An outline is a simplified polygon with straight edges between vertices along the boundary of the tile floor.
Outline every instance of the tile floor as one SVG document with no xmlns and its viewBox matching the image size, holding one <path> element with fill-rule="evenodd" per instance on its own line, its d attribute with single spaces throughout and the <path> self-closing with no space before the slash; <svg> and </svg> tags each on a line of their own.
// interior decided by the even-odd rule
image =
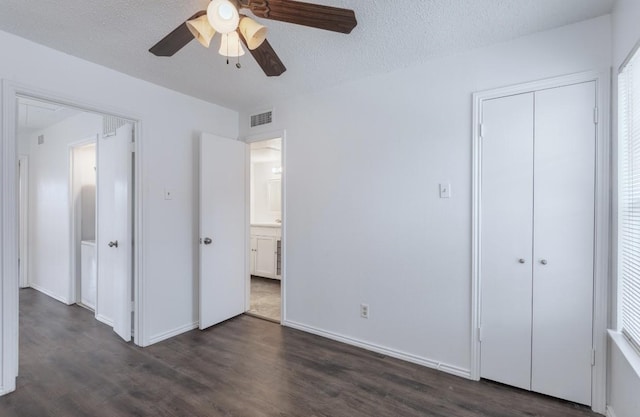
<svg viewBox="0 0 640 417">
<path fill-rule="evenodd" d="M 249 314 L 253 315 L 273 321 L 280 322 L 281 316 L 281 282 L 278 280 L 253 276 L 251 278 L 251 296 Z"/>
</svg>

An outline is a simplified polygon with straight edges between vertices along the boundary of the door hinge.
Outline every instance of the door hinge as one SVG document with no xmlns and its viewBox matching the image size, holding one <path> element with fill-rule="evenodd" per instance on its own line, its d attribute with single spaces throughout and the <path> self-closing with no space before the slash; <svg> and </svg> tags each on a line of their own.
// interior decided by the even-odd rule
<svg viewBox="0 0 640 417">
<path fill-rule="evenodd" d="M 479 134 L 480 138 L 484 138 L 484 123 L 481 122 L 479 125 Z"/>
<path fill-rule="evenodd" d="M 592 350 L 591 361 L 591 366 L 595 366 L 596 362 L 596 350 L 594 349 Z"/>
<path fill-rule="evenodd" d="M 135 142 L 130 142 L 129 148 L 131 153 L 135 153 Z"/>
<path fill-rule="evenodd" d="M 482 326 L 478 327 L 477 332 L 478 341 L 481 342 L 482 340 L 482 327 L 480 327 Z"/>
<path fill-rule="evenodd" d="M 599 122 L 599 109 L 600 108 L 596 107 L 594 109 L 594 124 L 596 124 L 596 126 Z"/>
<path fill-rule="evenodd" d="M 131 312 L 134 312 L 135 310 L 135 303 L 133 300 L 131 303 Z"/>
</svg>

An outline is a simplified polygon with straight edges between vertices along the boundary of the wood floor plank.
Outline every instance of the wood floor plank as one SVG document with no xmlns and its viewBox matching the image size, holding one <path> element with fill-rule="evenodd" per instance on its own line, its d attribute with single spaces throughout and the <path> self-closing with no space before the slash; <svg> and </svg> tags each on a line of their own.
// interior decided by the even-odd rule
<svg viewBox="0 0 640 417">
<path fill-rule="evenodd" d="M 195 330 L 143 349 L 120 341 L 109 327 L 96 321 L 91 312 L 76 306 L 66 306 L 34 290 L 26 289 L 20 292 L 20 375 L 16 392 L 0 398 L 0 417 L 106 417 L 139 416 L 168 417 L 392 417 L 592 417 L 597 415 L 582 406 L 486 381 L 475 382 L 312 335 L 248 316 L 241 316 L 204 331 Z"/>
</svg>

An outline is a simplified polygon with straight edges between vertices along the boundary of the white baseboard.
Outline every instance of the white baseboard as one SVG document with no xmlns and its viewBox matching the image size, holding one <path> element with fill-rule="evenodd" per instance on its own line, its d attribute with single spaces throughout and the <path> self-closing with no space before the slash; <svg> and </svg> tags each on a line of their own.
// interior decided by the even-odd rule
<svg viewBox="0 0 640 417">
<path fill-rule="evenodd" d="M 67 305 L 73 304 L 68 301 L 65 297 L 59 296 L 44 288 L 34 284 L 31 284 L 31 288 L 32 288 L 50 297 Z"/>
<path fill-rule="evenodd" d="M 199 322 L 194 322 L 174 329 L 151 337 L 148 341 L 145 341 L 144 347 L 151 345 L 181 334 L 195 329 L 199 327 Z"/>
<path fill-rule="evenodd" d="M 470 370 L 451 365 L 434 360 L 403 352 L 393 349 L 362 341 L 349 337 L 291 321 L 285 320 L 282 325 L 347 344 L 385 355 L 391 357 L 438 370 L 471 380 L 471 374 Z"/>
<path fill-rule="evenodd" d="M 97 320 L 111 327 L 113 327 L 114 324 L 112 319 L 111 319 L 99 314 L 96 314 L 95 316 L 96 320 Z"/>
<path fill-rule="evenodd" d="M 608 405 L 606 408 L 606 416 L 609 417 L 616 417 L 616 415 L 612 407 L 613 406 Z"/>
</svg>

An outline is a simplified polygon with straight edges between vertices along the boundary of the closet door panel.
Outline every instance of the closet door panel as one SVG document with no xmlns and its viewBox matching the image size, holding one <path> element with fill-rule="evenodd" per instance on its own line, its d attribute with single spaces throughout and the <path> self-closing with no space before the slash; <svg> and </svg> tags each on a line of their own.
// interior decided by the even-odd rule
<svg viewBox="0 0 640 417">
<path fill-rule="evenodd" d="M 531 310 L 533 175 L 533 93 L 488 100 L 483 105 L 483 123 L 481 185 L 481 295 L 481 377 L 530 390 L 531 330 Z"/>
<path fill-rule="evenodd" d="M 591 404 L 591 367 L 593 292 L 595 167 L 596 128 L 593 115 L 596 101 L 595 82 L 590 82 L 535 92 L 535 123 L 534 252 L 532 344 L 532 390 L 584 404 Z"/>
</svg>

